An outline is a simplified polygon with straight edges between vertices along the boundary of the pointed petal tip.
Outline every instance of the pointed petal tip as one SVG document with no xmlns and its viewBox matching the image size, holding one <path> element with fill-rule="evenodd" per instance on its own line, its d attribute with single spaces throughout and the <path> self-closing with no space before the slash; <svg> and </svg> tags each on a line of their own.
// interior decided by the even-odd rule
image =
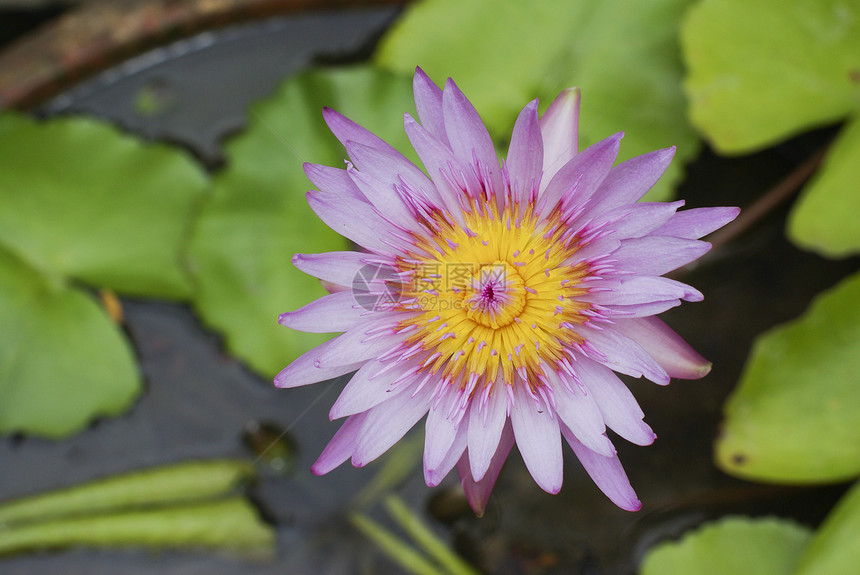
<svg viewBox="0 0 860 575">
<path fill-rule="evenodd" d="M 630 512 L 638 512 L 642 507 L 642 502 L 638 499 L 617 506 L 621 509 Z"/>
</svg>

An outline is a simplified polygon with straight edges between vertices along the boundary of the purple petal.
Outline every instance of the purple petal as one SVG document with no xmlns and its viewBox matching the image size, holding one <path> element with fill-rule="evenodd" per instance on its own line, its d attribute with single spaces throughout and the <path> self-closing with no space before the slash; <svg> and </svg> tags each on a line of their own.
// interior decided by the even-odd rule
<svg viewBox="0 0 860 575">
<path fill-rule="evenodd" d="M 537 112 L 538 100 L 533 100 L 522 110 L 517 119 L 514 127 L 506 161 L 514 198 L 522 202 L 529 202 L 529 192 L 536 187 L 540 180 L 543 161 L 543 146 Z"/>
<path fill-rule="evenodd" d="M 583 301 L 587 301 L 600 305 L 633 305 L 682 299 L 686 301 L 701 301 L 704 297 L 699 291 L 686 284 L 668 278 L 647 276 L 636 276 L 625 280 L 607 280 L 597 284 L 602 288 L 607 288 L 607 291 L 598 291 L 579 297 Z"/>
<path fill-rule="evenodd" d="M 292 259 L 292 263 L 300 270 L 305 273 L 322 280 L 343 286 L 351 286 L 355 280 L 356 276 L 362 268 L 368 265 L 365 260 L 370 256 L 366 253 L 351 251 L 338 251 L 319 254 L 295 254 Z"/>
<path fill-rule="evenodd" d="M 528 470 L 538 485 L 549 493 L 555 494 L 561 489 L 563 477 L 563 462 L 558 420 L 552 417 L 550 409 L 544 406 L 539 406 L 522 388 L 529 384 L 518 380 L 514 385 L 514 404 L 511 410 L 511 420 L 517 445 Z"/>
<path fill-rule="evenodd" d="M 603 357 L 590 357 L 596 361 L 616 371 L 635 377 L 643 376 L 660 385 L 665 385 L 669 383 L 669 377 L 665 371 L 639 343 L 624 335 L 614 327 L 598 330 L 582 325 L 574 327 L 576 331 L 582 335 L 590 347 L 596 349 Z M 618 323 L 635 320 L 619 320 Z"/>
<path fill-rule="evenodd" d="M 503 387 L 504 383 L 500 381 L 494 384 L 494 388 L 488 397 L 485 409 L 479 409 L 473 404 L 470 414 L 468 425 L 468 438 L 469 460 L 471 475 L 475 480 L 480 481 L 488 471 L 493 457 L 497 450 L 503 429 L 507 420 L 507 396 Z"/>
<path fill-rule="evenodd" d="M 425 442 L 424 472 L 425 482 L 429 487 L 434 487 L 440 484 L 463 455 L 467 446 L 467 419 L 459 424 L 446 452 L 438 461 L 433 461 L 432 464 L 428 464 L 428 446 Z M 428 429 L 425 437 L 428 442 L 431 431 Z M 437 445 L 433 445 L 430 449 L 436 449 Z M 428 413 L 428 424 L 431 419 Z"/>
<path fill-rule="evenodd" d="M 464 454 L 458 462 L 457 467 L 465 495 L 472 509 L 478 517 L 483 516 L 488 501 L 499 474 L 515 442 L 514 435 L 509 420 L 504 427 L 498 446 L 486 473 L 481 480 L 477 481 L 471 475 L 468 452 Z"/>
<path fill-rule="evenodd" d="M 613 168 L 592 197 L 590 213 L 601 213 L 622 206 L 636 202 L 649 191 L 666 170 L 671 162 L 675 152 L 675 147 L 659 150 L 629 159 Z"/>
<path fill-rule="evenodd" d="M 545 217 L 558 203 L 563 201 L 565 205 L 573 201 L 580 203 L 585 202 L 594 192 L 607 175 L 618 154 L 620 143 L 623 133 L 617 133 L 589 147 L 577 154 L 555 174 L 539 198 L 538 203 L 541 217 Z"/>
<path fill-rule="evenodd" d="M 304 306 L 298 310 L 281 314 L 278 319 L 279 324 L 296 330 L 312 333 L 324 333 L 343 332 L 353 328 L 366 319 L 367 311 L 356 304 L 355 297 L 351 291 L 343 291 L 324 296 Z"/>
<path fill-rule="evenodd" d="M 431 135 L 441 142 L 447 145 L 448 141 L 445 129 L 443 113 L 443 97 L 442 90 L 418 67 L 415 72 L 413 79 L 413 89 L 416 108 L 420 122 Z"/>
<path fill-rule="evenodd" d="M 658 318 L 654 317 L 644 317 L 619 320 L 616 324 L 615 329 L 637 343 L 650 355 L 654 358 L 671 377 L 683 379 L 699 379 L 708 374 L 711 368 L 711 363 L 699 354 L 674 331 Z"/>
<path fill-rule="evenodd" d="M 618 269 L 645 275 L 659 276 L 686 265 L 704 255 L 710 249 L 711 244 L 697 240 L 693 240 L 664 236 L 651 236 L 623 240 L 620 247 L 613 254 L 613 259 L 618 262 L 614 265 Z"/>
<path fill-rule="evenodd" d="M 545 187 L 562 166 L 566 165 L 576 154 L 578 150 L 578 131 L 580 100 L 580 90 L 576 88 L 568 88 L 559 94 L 540 119 L 540 126 L 543 142 L 543 172 L 544 176 L 542 187 Z"/>
<path fill-rule="evenodd" d="M 356 361 L 324 367 L 320 365 L 318 359 L 321 353 L 334 346 L 337 338 L 323 343 L 300 356 L 278 374 L 274 379 L 274 386 L 281 388 L 292 388 L 332 379 L 357 370 L 365 361 Z"/>
<path fill-rule="evenodd" d="M 332 132 L 339 141 L 345 146 L 349 141 L 356 142 L 371 147 L 387 151 L 394 154 L 400 154 L 396 149 L 380 138 L 369 131 L 341 114 L 330 108 L 323 108 L 323 117 Z"/>
<path fill-rule="evenodd" d="M 445 175 L 453 169 L 469 180 L 468 184 L 477 187 L 478 183 L 470 173 L 464 169 L 462 165 L 449 148 L 436 139 L 411 117 L 407 114 L 404 120 L 404 128 L 413 147 L 424 165 L 438 192 L 446 209 L 450 215 L 458 219 L 459 223 L 463 224 L 460 204 L 458 198 L 462 192 L 454 187 Z"/>
<path fill-rule="evenodd" d="M 309 204 L 312 209 L 328 227 L 343 236 L 370 250 L 385 253 L 390 253 L 393 245 L 402 248 L 403 241 L 392 235 L 397 232 L 394 227 L 380 215 L 371 205 L 335 194 L 323 192 L 308 192 L 306 196 Z"/>
<path fill-rule="evenodd" d="M 402 344 L 402 338 L 393 332 L 398 316 L 392 313 L 376 312 L 373 320 L 366 320 L 354 328 L 326 342 L 326 347 L 317 346 L 316 364 L 324 368 L 344 364 L 363 363 L 393 349 L 394 347 Z"/>
<path fill-rule="evenodd" d="M 455 407 L 461 396 L 455 392 L 459 389 L 449 386 L 443 393 L 442 399 L 429 410 L 425 426 L 425 444 L 423 460 L 426 480 L 428 486 L 435 486 L 444 478 L 444 474 L 437 473 L 439 467 L 445 457 L 449 452 L 460 427 L 466 429 L 465 424 L 461 424 L 462 413 Z M 465 448 L 465 441 L 462 447 Z"/>
<path fill-rule="evenodd" d="M 643 317 L 661 314 L 669 309 L 679 306 L 681 303 L 681 299 L 671 300 L 659 301 L 633 305 L 620 305 L 605 306 L 612 312 L 612 317 L 623 318 L 630 318 Z"/>
<path fill-rule="evenodd" d="M 740 208 L 734 207 L 713 207 L 709 208 L 698 208 L 686 210 L 677 213 L 665 224 L 656 230 L 654 234 L 690 239 L 698 239 L 722 227 L 735 219 L 740 212 Z"/>
<path fill-rule="evenodd" d="M 607 221 L 618 220 L 610 225 L 619 239 L 637 238 L 650 234 L 668 221 L 676 212 L 678 208 L 684 205 L 684 200 L 668 203 L 659 203 L 641 202 L 611 210 L 600 217 L 597 221 Z"/>
<path fill-rule="evenodd" d="M 403 383 L 391 389 L 393 383 L 413 367 L 407 362 L 402 362 L 394 367 L 377 359 L 372 359 L 363 365 L 346 385 L 331 409 L 329 415 L 332 420 L 366 411 L 411 387 L 410 383 Z"/>
<path fill-rule="evenodd" d="M 644 414 L 632 394 L 624 383 L 608 368 L 583 357 L 575 365 L 578 374 L 597 405 L 607 426 L 625 439 L 637 445 L 650 445 L 655 440 L 656 436 L 648 425 L 642 421 Z M 607 456 L 611 453 L 600 453 Z M 579 435 L 574 433 L 580 439 Z"/>
<path fill-rule="evenodd" d="M 450 78 L 446 83 L 443 95 L 443 110 L 446 132 L 451 148 L 456 155 L 468 164 L 472 164 L 472 159 L 476 158 L 479 165 L 488 171 L 492 187 L 497 193 L 501 193 L 502 187 L 498 158 L 491 138 L 483 122 L 474 107 Z"/>
<path fill-rule="evenodd" d="M 605 434 L 606 430 L 603 417 L 593 398 L 582 390 L 577 388 L 577 384 L 571 381 L 567 386 L 561 382 L 561 378 L 569 378 L 564 374 L 546 370 L 553 384 L 558 416 L 563 423 L 567 425 L 580 440 L 590 448 L 605 455 L 611 455 L 615 451 L 611 442 Z M 567 388 L 573 388 L 574 392 Z"/>
<path fill-rule="evenodd" d="M 303 166 L 307 176 L 318 190 L 331 193 L 343 195 L 359 201 L 367 202 L 367 199 L 351 180 L 346 170 L 332 167 L 315 164 L 305 163 Z"/>
<path fill-rule="evenodd" d="M 362 413 L 348 418 L 335 434 L 311 468 L 312 473 L 319 475 L 326 474 L 343 463 L 351 457 L 356 444 L 357 435 L 365 419 L 365 414 Z"/>
<path fill-rule="evenodd" d="M 410 393 L 399 394 L 366 412 L 366 418 L 359 432 L 355 449 L 351 459 L 354 466 L 361 467 L 377 458 L 403 437 L 427 412 L 429 408 L 429 398 L 434 386 L 428 385 L 414 396 Z"/>
<path fill-rule="evenodd" d="M 627 511 L 638 511 L 642 505 L 631 486 L 617 455 L 608 457 L 595 453 L 580 443 L 577 439 L 566 427 L 562 426 L 562 433 L 588 474 L 601 491 L 618 507 Z"/>
<path fill-rule="evenodd" d="M 375 176 L 373 170 L 360 170 L 350 167 L 348 172 L 351 179 L 368 200 L 385 219 L 396 224 L 400 228 L 420 233 L 422 229 L 415 217 L 395 187 L 394 182 L 382 180 Z M 348 143 L 348 151 L 351 156 L 354 154 L 366 160 L 375 155 L 382 161 L 381 154 L 375 154 L 375 150 L 365 147 L 366 153 L 358 152 L 363 147 L 357 144 Z"/>
</svg>

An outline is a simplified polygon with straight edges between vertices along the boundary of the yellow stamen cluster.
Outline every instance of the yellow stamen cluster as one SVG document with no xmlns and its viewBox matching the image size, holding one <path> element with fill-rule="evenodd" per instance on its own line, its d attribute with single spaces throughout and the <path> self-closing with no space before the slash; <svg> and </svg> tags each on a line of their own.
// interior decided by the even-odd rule
<svg viewBox="0 0 860 575">
<path fill-rule="evenodd" d="M 505 383 L 513 384 L 515 373 L 536 387 L 543 376 L 543 365 L 554 367 L 565 358 L 565 345 L 582 343 L 582 338 L 568 327 L 588 320 L 582 312 L 590 306 L 576 299 L 587 291 L 580 284 L 589 271 L 586 264 L 572 264 L 570 260 L 579 247 L 575 238 L 571 238 L 556 211 L 545 218 L 537 218 L 530 203 L 523 208 L 516 204 L 501 210 L 486 203 L 482 209 L 463 214 L 463 226 L 441 216 L 434 221 L 435 233 L 415 239 L 418 250 L 397 262 L 402 271 L 413 279 L 405 288 L 401 302 L 403 309 L 421 312 L 398 325 L 407 336 L 404 347 L 419 346 L 430 354 L 423 362 L 422 371 L 436 373 L 462 387 L 478 378 L 491 385 L 501 375 Z"/>
</svg>

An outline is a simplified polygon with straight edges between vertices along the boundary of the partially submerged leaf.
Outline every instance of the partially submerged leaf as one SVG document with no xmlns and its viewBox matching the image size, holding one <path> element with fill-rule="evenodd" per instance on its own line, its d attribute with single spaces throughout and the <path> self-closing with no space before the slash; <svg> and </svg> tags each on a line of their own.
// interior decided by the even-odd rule
<svg viewBox="0 0 860 575">
<path fill-rule="evenodd" d="M 255 472 L 252 464 L 238 460 L 219 460 L 185 462 L 143 470 L 96 480 L 62 489 L 34 495 L 0 504 L 0 524 L 4 525 L 111 511 L 124 510 L 194 501 L 225 495 L 253 477 Z"/>
<path fill-rule="evenodd" d="M 140 378 L 132 352 L 125 338 L 92 297 L 56 280 L 52 282 L 0 247 L 0 380 L 0 433 L 19 431 L 53 437 L 57 437 L 81 430 L 93 417 L 122 413 L 141 391 Z"/>
<path fill-rule="evenodd" d="M 855 572 L 860 561 L 860 547 L 857 543 L 860 539 L 860 484 L 857 484 L 843 497 L 818 529 L 799 561 L 794 575 L 839 575 Z"/>
<path fill-rule="evenodd" d="M 742 517 L 729 517 L 706 525 L 684 536 L 678 541 L 664 542 L 649 550 L 641 566 L 640 575 L 791 575 L 799 558 L 811 536 L 810 530 L 787 520 L 774 518 L 754 519 Z"/>
<path fill-rule="evenodd" d="M 678 21 L 689 0 L 662 0 L 642 3 L 623 0 L 548 1 L 527 3 L 514 0 L 429 0 L 411 5 L 381 43 L 375 59 L 380 65 L 407 74 L 419 65 L 439 84 L 452 77 L 475 105 L 497 141 L 508 138 L 518 111 L 530 100 L 538 96 L 546 107 L 561 89 L 578 85 L 582 90 L 581 148 L 619 131 L 626 131 L 620 159 L 677 144 L 676 160 L 651 194 L 651 199 L 667 198 L 682 172 L 683 164 L 698 152 L 698 139 L 684 117 L 686 105 L 681 87 L 682 69 L 677 34 Z"/>
<path fill-rule="evenodd" d="M 734 475 L 752 479 L 785 482 L 822 482 L 843 480 L 860 475 L 860 395 L 860 274 L 855 274 L 816 299 L 802 318 L 776 328 L 758 338 L 738 387 L 727 402 L 722 433 L 717 443 L 717 461 L 721 468 Z"/>
<path fill-rule="evenodd" d="M 190 283 L 180 263 L 181 244 L 187 233 L 191 210 L 204 192 L 207 180 L 201 169 L 182 152 L 160 144 L 146 144 L 107 125 L 83 118 L 64 118 L 38 122 L 10 113 L 0 114 L 0 243 L 44 274 L 59 278 L 67 277 L 128 294 L 183 300 L 190 295 Z"/>
<path fill-rule="evenodd" d="M 834 122 L 860 109 L 860 3 L 856 0 L 760 0 L 752 3 L 744 0 L 704 0 L 690 10 L 682 29 L 682 43 L 689 72 L 685 84 L 690 100 L 690 118 L 719 152 L 728 153 L 745 153 L 763 148 L 811 128 Z"/>
<path fill-rule="evenodd" d="M 255 509 L 242 497 L 233 497 L 224 500 L 137 511 L 61 519 L 40 523 L 30 523 L 4 529 L 0 538 L 0 556 L 42 549 L 55 549 L 73 546 L 175 548 L 189 549 L 206 548 L 253 556 L 266 556 L 273 551 L 275 536 L 273 529 L 261 521 Z"/>
<path fill-rule="evenodd" d="M 202 209 L 190 246 L 191 265 L 199 288 L 194 305 L 207 323 L 224 333 L 229 349 L 259 372 L 269 377 L 303 352 L 324 340 L 326 336 L 297 332 L 277 325 L 278 314 L 301 307 L 324 293 L 319 281 L 298 271 L 291 263 L 293 253 L 312 253 L 348 249 L 346 241 L 323 224 L 309 208 L 304 195 L 311 185 L 302 171 L 303 162 L 340 166 L 347 153 L 326 127 L 320 110 L 327 105 L 350 117 L 406 153 L 408 146 L 402 125 L 403 113 L 413 109 L 410 80 L 364 67 L 306 72 L 286 81 L 273 97 L 252 107 L 248 129 L 227 144 L 228 165 L 216 176 L 214 194 Z"/>
<path fill-rule="evenodd" d="M 816 178 L 804 189 L 803 194 L 792 210 L 788 225 L 788 235 L 800 247 L 817 251 L 829 257 L 843 257 L 860 252 L 860 174 L 860 116 L 844 128 L 830 150 Z"/>
</svg>

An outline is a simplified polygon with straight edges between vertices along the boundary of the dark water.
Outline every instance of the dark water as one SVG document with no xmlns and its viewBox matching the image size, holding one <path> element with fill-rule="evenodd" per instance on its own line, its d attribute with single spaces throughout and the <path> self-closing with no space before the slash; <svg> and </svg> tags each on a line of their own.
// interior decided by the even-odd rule
<svg viewBox="0 0 860 575">
<path fill-rule="evenodd" d="M 713 372 L 701 382 L 675 381 L 665 389 L 639 380 L 629 382 L 659 439 L 647 449 L 616 441 L 620 456 L 645 507 L 635 515 L 617 509 L 599 493 L 568 450 L 563 491 L 555 496 L 544 494 L 533 482 L 515 452 L 504 469 L 484 519 L 473 518 L 458 493 L 454 476 L 437 489 L 425 488 L 417 460 L 396 491 L 462 553 L 489 573 L 631 573 L 646 546 L 709 518 L 727 513 L 780 514 L 815 525 L 838 497 L 843 487 L 793 489 L 762 486 L 728 478 L 713 466 L 711 445 L 718 431 L 722 403 L 737 380 L 754 336 L 802 312 L 814 295 L 859 267 L 857 259 L 834 263 L 797 250 L 783 238 L 786 208 L 772 214 L 743 236 L 713 254 L 681 278 L 705 292 L 706 300 L 663 315 L 665 319 L 715 365 Z M 74 438 L 58 442 L 16 437 L 0 438 L 1 499 L 9 498 L 146 466 L 197 458 L 229 456 L 255 457 L 247 444 L 247 430 L 260 425 L 288 433 L 284 449 L 296 449 L 295 471 L 284 475 L 266 471 L 251 494 L 266 517 L 278 530 L 278 554 L 272 562 L 256 563 L 199 553 L 83 550 L 39 554 L 0 560 L 0 573 L 141 574 L 400 573 L 348 525 L 344 517 L 386 459 L 358 471 L 346 465 L 324 477 L 313 477 L 307 470 L 336 428 L 326 415 L 343 381 L 280 392 L 223 353 L 218 337 L 204 329 L 186 306 L 124 300 L 129 335 L 135 343 L 146 381 L 146 393 L 126 416 L 98 422 Z M 220 162 L 219 139 L 243 127 L 247 104 L 269 94 L 283 78 L 321 58 L 337 60 L 367 53 L 374 39 L 396 14 L 391 8 L 294 16 L 207 34 L 142 56 L 90 81 L 46 105 L 45 113 L 85 112 L 108 118 L 140 134 L 185 144 L 209 166 Z M 689 205 L 745 205 L 794 167 L 828 134 L 824 132 L 745 159 L 721 160 L 706 151 L 692 166 L 680 194 Z M 133 106 L 141 90 L 147 90 L 155 103 L 169 103 L 164 113 L 142 117 Z M 420 446 L 420 429 L 412 443 Z"/>
</svg>

